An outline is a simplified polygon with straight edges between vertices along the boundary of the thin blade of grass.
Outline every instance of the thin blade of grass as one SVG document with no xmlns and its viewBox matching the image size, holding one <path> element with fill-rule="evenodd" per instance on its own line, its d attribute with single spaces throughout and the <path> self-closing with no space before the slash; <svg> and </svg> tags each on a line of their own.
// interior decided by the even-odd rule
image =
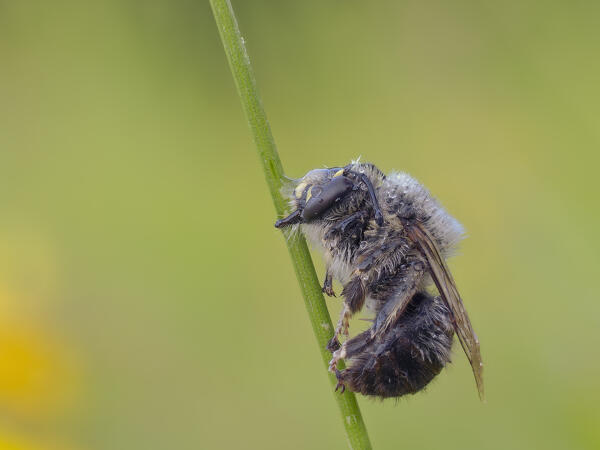
<svg viewBox="0 0 600 450">
<path fill-rule="evenodd" d="M 286 208 L 286 201 L 280 191 L 285 180 L 284 172 L 257 89 L 249 58 L 229 0 L 210 0 L 212 9 L 230 67 L 253 137 L 263 169 L 266 181 L 278 216 L 283 218 Z M 331 356 L 326 349 L 327 343 L 333 335 L 333 327 L 309 251 L 304 237 L 297 234 L 285 240 L 287 245 L 305 302 L 306 307 L 325 367 Z M 339 407 L 350 447 L 354 449 L 370 449 L 371 445 L 363 419 L 354 394 L 348 391 L 343 394 L 333 393 Z M 337 382 L 334 375 L 329 374 L 330 382 L 333 388 Z"/>
</svg>

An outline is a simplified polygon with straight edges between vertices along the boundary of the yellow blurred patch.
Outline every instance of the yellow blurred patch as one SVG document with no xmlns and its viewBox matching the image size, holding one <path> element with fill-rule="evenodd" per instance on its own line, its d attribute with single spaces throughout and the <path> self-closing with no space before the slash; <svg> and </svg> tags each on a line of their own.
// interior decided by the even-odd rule
<svg viewBox="0 0 600 450">
<path fill-rule="evenodd" d="M 46 313 L 48 304 L 56 299 L 58 265 L 51 245 L 42 235 L 24 227 L 15 227 L 0 230 L 0 334 L 0 404 L 3 412 L 0 418 L 0 450 L 20 449 L 65 450 L 65 445 L 57 445 L 60 440 L 58 434 L 51 431 L 73 412 L 80 384 L 80 366 L 67 340 L 62 338 L 53 324 L 52 316 Z"/>
<path fill-rule="evenodd" d="M 53 443 L 41 442 L 32 438 L 14 434 L 10 432 L 0 429 L 0 449 L 5 450 L 69 450 L 72 448 L 66 446 Z"/>
<path fill-rule="evenodd" d="M 0 448 L 4 450 L 46 450 L 47 447 L 40 446 L 27 440 L 20 437 L 5 435 L 0 431 Z"/>
<path fill-rule="evenodd" d="M 36 330 L 22 326 L 0 322 L 0 397 L 0 401 L 8 411 L 13 412 L 17 415 L 35 419 L 55 414 L 64 409 L 67 404 L 71 403 L 74 380 L 74 368 L 66 353 L 52 337 L 40 330 Z"/>
<path fill-rule="evenodd" d="M 65 341 L 61 340 L 49 315 L 45 314 L 46 305 L 56 297 L 58 265 L 53 247 L 43 234 L 25 226 L 0 229 L 0 318 L 0 402 L 4 412 L 14 419 L 30 422 L 45 421 L 59 417 L 68 405 L 72 404 L 76 383 L 77 364 Z"/>
</svg>

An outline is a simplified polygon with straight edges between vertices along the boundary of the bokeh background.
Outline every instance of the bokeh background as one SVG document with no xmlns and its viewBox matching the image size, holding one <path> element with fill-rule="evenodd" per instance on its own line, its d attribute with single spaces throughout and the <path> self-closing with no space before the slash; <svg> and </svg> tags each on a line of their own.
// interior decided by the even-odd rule
<svg viewBox="0 0 600 450">
<path fill-rule="evenodd" d="M 282 237 L 272 226 L 275 215 L 207 1 L 0 1 L 0 449 L 50 449 L 347 448 L 344 433 Z M 383 1 L 233 2 L 286 171 L 295 178 L 314 167 L 341 165 L 360 155 L 385 170 L 407 170 L 430 188 L 469 231 L 460 254 L 450 263 L 482 344 L 488 402 L 480 405 L 467 361 L 457 344 L 453 364 L 422 394 L 396 402 L 359 400 L 375 449 L 591 449 L 600 447 L 599 259 L 600 9 L 599 2 Z M 339 310 L 339 299 L 327 299 L 333 315 Z"/>
</svg>

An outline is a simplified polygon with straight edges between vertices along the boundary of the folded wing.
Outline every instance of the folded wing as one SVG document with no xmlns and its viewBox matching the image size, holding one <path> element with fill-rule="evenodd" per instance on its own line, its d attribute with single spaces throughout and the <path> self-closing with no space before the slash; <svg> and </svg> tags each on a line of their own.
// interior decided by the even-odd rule
<svg viewBox="0 0 600 450">
<path fill-rule="evenodd" d="M 409 237 L 417 246 L 427 260 L 432 278 L 441 296 L 448 306 L 453 315 L 455 331 L 472 367 L 480 399 L 484 400 L 483 373 L 483 365 L 481 357 L 479 341 L 474 331 L 453 278 L 445 261 L 440 252 L 434 239 L 421 223 L 407 225 L 406 229 Z"/>
</svg>

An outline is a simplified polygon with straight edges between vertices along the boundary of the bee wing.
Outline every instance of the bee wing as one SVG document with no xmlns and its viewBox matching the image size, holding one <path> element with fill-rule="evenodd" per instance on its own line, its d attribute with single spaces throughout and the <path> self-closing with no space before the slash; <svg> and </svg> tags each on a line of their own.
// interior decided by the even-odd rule
<svg viewBox="0 0 600 450">
<path fill-rule="evenodd" d="M 443 299 L 447 304 L 453 316 L 455 329 L 461 344 L 472 367 L 480 399 L 484 400 L 483 373 L 483 365 L 481 357 L 479 341 L 474 331 L 455 283 L 449 269 L 436 244 L 434 239 L 421 224 L 407 226 L 408 237 L 415 242 L 428 261 L 431 275 Z"/>
</svg>

